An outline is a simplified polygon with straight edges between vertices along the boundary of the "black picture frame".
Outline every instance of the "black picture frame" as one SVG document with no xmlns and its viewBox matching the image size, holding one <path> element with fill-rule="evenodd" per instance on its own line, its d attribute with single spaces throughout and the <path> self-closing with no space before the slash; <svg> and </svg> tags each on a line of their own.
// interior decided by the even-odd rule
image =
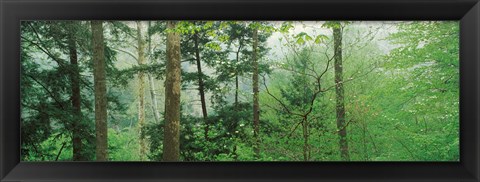
<svg viewBox="0 0 480 182">
<path fill-rule="evenodd" d="M 0 0 L 0 41 L 0 81 L 0 181 L 213 181 L 388 181 L 450 181 L 475 182 L 480 181 L 479 139 L 480 59 L 480 2 L 476 0 L 174 0 L 35 0 Z M 222 162 L 176 163 L 142 162 L 20 162 L 20 89 L 19 85 L 20 75 L 20 20 L 66 20 L 181 20 L 185 19 L 204 20 L 460 20 L 460 27 L 460 131 L 460 162 Z"/>
</svg>

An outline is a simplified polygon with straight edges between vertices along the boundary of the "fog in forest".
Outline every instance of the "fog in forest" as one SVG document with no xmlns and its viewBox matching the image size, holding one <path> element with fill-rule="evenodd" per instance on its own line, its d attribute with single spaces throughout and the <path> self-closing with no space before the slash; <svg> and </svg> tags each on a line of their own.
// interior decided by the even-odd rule
<svg viewBox="0 0 480 182">
<path fill-rule="evenodd" d="M 459 161 L 459 23 L 455 21 L 205 21 L 21 21 L 21 161 L 255 161 Z"/>
</svg>

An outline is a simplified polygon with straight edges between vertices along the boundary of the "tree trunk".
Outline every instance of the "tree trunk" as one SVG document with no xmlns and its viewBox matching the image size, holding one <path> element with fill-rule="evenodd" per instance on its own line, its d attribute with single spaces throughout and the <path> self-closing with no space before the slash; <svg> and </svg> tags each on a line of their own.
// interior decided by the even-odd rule
<svg viewBox="0 0 480 182">
<path fill-rule="evenodd" d="M 85 156 L 84 156 L 81 131 L 83 127 L 82 122 L 81 104 L 80 85 L 80 76 L 78 64 L 77 50 L 75 34 L 72 25 L 68 38 L 69 55 L 71 67 L 70 73 L 71 87 L 72 94 L 71 97 L 72 106 L 74 110 L 75 119 L 73 122 L 72 136 L 73 156 L 73 161 L 82 161 L 86 160 Z"/>
<path fill-rule="evenodd" d="M 145 160 L 146 153 L 147 153 L 145 137 L 144 136 L 145 114 L 145 95 L 144 97 L 145 89 L 145 80 L 143 71 L 138 72 L 138 128 L 140 132 L 139 142 L 140 148 L 140 160 Z M 144 50 L 145 44 L 142 37 L 142 31 L 141 22 L 138 21 L 136 22 L 137 26 L 137 39 L 138 45 L 137 49 L 138 55 L 138 59 L 137 59 L 139 66 L 144 65 L 145 63 L 145 59 Z"/>
<path fill-rule="evenodd" d="M 202 79 L 203 73 L 201 67 L 201 59 L 199 51 L 198 34 L 199 33 L 194 33 L 195 55 L 197 68 L 199 91 L 199 93 L 201 101 L 201 105 L 204 122 L 205 122 L 204 135 L 205 140 L 208 140 L 209 125 L 208 118 L 207 110 L 206 106 L 205 97 L 204 86 L 203 77 Z"/>
<path fill-rule="evenodd" d="M 106 84 L 105 62 L 104 43 L 103 30 L 102 21 L 91 21 L 92 35 L 93 39 L 92 43 L 93 47 L 94 82 L 95 112 L 96 139 L 96 161 L 108 161 L 107 124 L 107 107 Z"/>
<path fill-rule="evenodd" d="M 258 30 L 256 27 L 253 31 L 253 74 L 252 78 L 253 82 L 253 114 L 254 134 L 255 142 L 254 147 L 254 151 L 257 157 L 259 157 L 260 151 L 259 129 L 259 98 L 259 88 L 258 84 L 259 80 L 258 76 L 259 72 L 258 67 L 257 53 L 258 45 Z"/>
<path fill-rule="evenodd" d="M 335 50 L 334 59 L 335 82 L 336 96 L 336 119 L 339 137 L 340 152 L 342 160 L 346 161 L 350 161 L 349 154 L 348 144 L 347 137 L 347 130 L 345 124 L 346 124 L 345 119 L 344 93 L 343 82 L 343 78 L 342 55 L 342 29 L 339 25 L 339 27 L 333 27 L 334 47 L 334 52 Z"/>
<path fill-rule="evenodd" d="M 156 90 L 154 89 L 156 89 L 154 81 L 154 78 L 149 74 L 147 74 L 150 87 L 150 92 L 152 103 L 152 109 L 154 116 L 155 121 L 156 123 L 160 123 L 160 115 L 158 111 L 158 103 L 156 95 L 157 95 Z"/>
<path fill-rule="evenodd" d="M 234 108 L 236 112 L 240 112 L 239 103 L 238 97 L 239 93 L 239 73 L 238 68 L 235 68 L 235 91 Z M 239 56 L 242 46 L 243 42 L 239 40 L 239 46 L 236 53 L 236 63 L 238 66 L 239 60 Z M 237 142 L 234 142 L 233 152 L 234 160 L 234 161 L 238 161 L 237 144 Z M 239 117 L 235 117 L 236 128 L 237 126 L 238 128 L 239 119 L 240 121 Z M 234 137 L 236 141 L 238 134 L 235 134 Z"/>
<path fill-rule="evenodd" d="M 310 159 L 310 154 L 309 135 L 309 124 L 308 115 L 312 112 L 308 112 L 303 118 L 302 125 L 303 129 L 304 147 L 303 156 L 304 154 L 304 161 L 309 161 Z M 301 60 L 302 66 L 302 82 L 306 85 L 308 85 L 307 70 L 307 60 L 303 60 L 302 62 Z M 303 86 L 302 106 L 305 109 L 307 109 L 306 106 L 309 102 L 309 100 L 307 96 L 307 86 L 305 86 L 304 88 Z"/>
<path fill-rule="evenodd" d="M 235 70 L 235 98 L 234 105 L 237 110 L 238 110 L 238 103 L 239 87 L 239 77 L 238 73 L 239 75 L 237 68 Z M 239 53 L 240 53 L 243 42 L 241 41 L 239 41 L 239 46 L 236 53 L 236 62 L 238 65 L 239 61 Z"/>
<path fill-rule="evenodd" d="M 147 74 L 150 87 L 150 91 L 152 103 L 152 109 L 154 114 L 154 118 L 156 123 L 160 123 L 160 115 L 158 111 L 158 105 L 156 89 L 154 82 L 154 79 L 151 74 Z M 151 36 L 149 33 L 148 38 L 148 53 L 150 60 L 151 64 L 152 63 L 151 54 Z M 148 29 L 150 29 L 151 25 L 151 21 L 149 21 L 148 24 Z"/>
<path fill-rule="evenodd" d="M 303 136 L 304 140 L 303 153 L 304 161 L 309 161 L 310 148 L 309 144 L 308 127 L 307 117 L 304 117 L 302 123 L 301 121 Z"/>
<path fill-rule="evenodd" d="M 163 161 L 179 161 L 179 142 L 180 112 L 180 103 L 181 69 L 180 46 L 180 37 L 179 33 L 173 32 L 168 32 L 167 35 L 167 43 L 166 47 L 167 59 L 166 70 L 165 97 L 165 122 L 163 146 Z M 177 23 L 173 21 L 167 21 L 167 29 L 175 29 Z"/>
</svg>

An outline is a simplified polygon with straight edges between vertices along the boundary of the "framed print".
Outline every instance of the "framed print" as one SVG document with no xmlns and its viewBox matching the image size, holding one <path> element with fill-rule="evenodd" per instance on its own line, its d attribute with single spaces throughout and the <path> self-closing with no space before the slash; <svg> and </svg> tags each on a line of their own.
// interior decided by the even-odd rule
<svg viewBox="0 0 480 182">
<path fill-rule="evenodd" d="M 289 0 L 199 1 L 133 1 L 127 0 L 99 1 L 1 1 L 0 124 L 0 181 L 197 181 L 215 180 L 228 181 L 451 181 L 479 181 L 479 118 L 480 4 L 478 0 L 380 1 L 293 1 Z"/>
</svg>

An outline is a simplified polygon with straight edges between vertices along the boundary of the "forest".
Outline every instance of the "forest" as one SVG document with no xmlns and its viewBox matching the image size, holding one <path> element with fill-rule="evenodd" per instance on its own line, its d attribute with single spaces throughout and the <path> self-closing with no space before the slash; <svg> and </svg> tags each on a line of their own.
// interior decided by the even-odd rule
<svg viewBox="0 0 480 182">
<path fill-rule="evenodd" d="M 21 161 L 156 161 L 160 162 L 245 161 L 459 161 L 459 21 L 103 21 L 21 21 L 21 54 Z"/>
</svg>

